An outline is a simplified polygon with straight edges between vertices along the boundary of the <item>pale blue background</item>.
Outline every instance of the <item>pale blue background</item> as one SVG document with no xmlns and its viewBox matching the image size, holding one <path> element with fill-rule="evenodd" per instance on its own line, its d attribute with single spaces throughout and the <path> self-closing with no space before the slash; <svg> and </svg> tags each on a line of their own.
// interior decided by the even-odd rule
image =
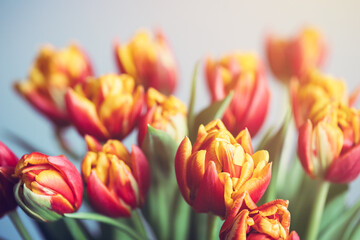
<svg viewBox="0 0 360 240">
<path fill-rule="evenodd" d="M 329 58 L 325 68 L 327 72 L 345 79 L 350 89 L 360 84 L 360 18 L 359 14 L 360 2 L 355 0 L 341 1 L 284 1 L 204 1 L 146 1 L 135 0 L 125 1 L 0 1 L 0 140 L 9 146 L 19 157 L 27 152 L 9 139 L 9 131 L 21 136 L 47 154 L 57 155 L 62 153 L 54 140 L 51 125 L 24 102 L 12 89 L 13 81 L 26 77 L 30 66 L 40 46 L 46 42 L 62 48 L 72 41 L 78 42 L 88 53 L 93 63 L 95 71 L 98 75 L 117 71 L 113 60 L 112 44 L 115 39 L 128 40 L 136 30 L 142 27 L 152 29 L 159 27 L 163 29 L 173 48 L 179 65 L 180 75 L 179 85 L 176 95 L 184 101 L 188 103 L 190 80 L 195 62 L 201 59 L 207 54 L 219 55 L 235 49 L 252 50 L 262 55 L 263 51 L 263 39 L 267 32 L 274 31 L 285 35 L 294 33 L 305 24 L 312 24 L 321 29 L 328 40 L 330 48 Z M 270 111 L 266 126 L 274 125 L 283 113 L 281 109 L 283 98 L 280 93 L 280 88 L 269 75 L 273 93 Z M 13 239 L 20 238 L 8 218 L 4 217 L 0 221 L 0 238 Z M 197 110 L 207 105 L 209 100 L 201 69 L 199 80 Z M 74 130 L 68 136 L 79 152 L 83 152 L 84 144 Z M 357 180 L 352 186 L 351 202 L 359 197 L 360 180 Z M 33 228 L 28 227 L 35 239 L 40 237 Z M 18 209 L 27 224 L 31 224 L 27 217 Z M 128 146 L 134 139 L 133 135 L 127 142 Z"/>
</svg>

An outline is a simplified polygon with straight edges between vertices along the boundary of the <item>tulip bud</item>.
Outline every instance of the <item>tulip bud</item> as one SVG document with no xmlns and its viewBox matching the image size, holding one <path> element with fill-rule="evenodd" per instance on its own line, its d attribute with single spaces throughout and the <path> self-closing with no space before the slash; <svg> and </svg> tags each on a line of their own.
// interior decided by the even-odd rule
<svg viewBox="0 0 360 240">
<path fill-rule="evenodd" d="M 14 172 L 18 159 L 15 155 L 5 144 L 0 141 L 0 204 L 0 219 L 5 214 L 15 209 L 18 206 L 14 197 L 13 190 L 14 186 L 18 180 L 17 178 L 13 176 Z"/>
<path fill-rule="evenodd" d="M 106 140 L 111 138 L 118 139 L 122 139 L 128 135 L 134 128 L 140 115 L 143 103 L 144 89 L 140 86 L 136 87 L 133 78 L 125 74 L 120 75 L 111 74 L 95 79 L 90 79 L 86 82 L 78 85 L 73 89 L 69 89 L 65 96 L 66 104 L 70 118 L 81 135 L 89 134 L 100 140 Z"/>
<path fill-rule="evenodd" d="M 82 201 L 82 195 L 83 187 L 81 177 L 74 165 L 63 155 L 57 156 L 50 156 L 40 153 L 35 152 L 22 157 L 16 167 L 15 174 L 20 180 L 15 189 L 15 197 L 20 207 L 30 216 L 41 221 L 54 221 L 62 218 L 64 213 L 71 213 L 76 211 L 80 208 Z"/>
<path fill-rule="evenodd" d="M 173 54 L 165 37 L 161 31 L 156 32 L 154 39 L 151 38 L 149 33 L 143 30 L 138 32 L 129 43 L 123 45 L 115 44 L 115 57 L 121 73 L 126 73 L 130 75 L 135 79 L 137 84 L 143 85 L 146 89 L 152 87 L 163 93 L 168 94 L 173 93 L 177 84 L 177 68 Z"/>
<path fill-rule="evenodd" d="M 208 86 L 210 90 L 212 101 L 217 101 L 222 99 L 229 94 L 230 91 L 234 91 L 234 96 L 222 119 L 225 125 L 234 136 L 246 127 L 252 136 L 256 134 L 264 122 L 267 112 L 269 103 L 270 93 L 263 67 L 259 59 L 255 55 L 236 52 L 226 56 L 217 61 L 208 58 L 206 62 L 206 75 Z"/>
<path fill-rule="evenodd" d="M 257 207 L 250 200 L 246 191 L 239 199 L 237 199 L 221 228 L 219 236 L 221 240 L 252 239 L 292 239 L 296 240 L 299 239 L 296 232 L 292 232 L 289 237 L 290 217 L 290 213 L 287 208 L 288 206 L 288 201 L 282 200 L 280 199 L 269 202 L 261 206 Z"/>
<path fill-rule="evenodd" d="M 355 179 L 360 174 L 360 163 L 359 159 L 360 155 L 360 111 L 347 107 L 340 103 L 338 104 L 333 104 L 331 108 L 327 108 L 328 111 L 322 110 L 315 114 L 313 118 L 309 120 L 299 129 L 298 144 L 298 155 L 304 169 L 311 177 L 324 179 L 331 182 L 340 183 L 346 183 Z"/>
<path fill-rule="evenodd" d="M 267 151 L 261 150 L 253 154 L 249 133 L 245 128 L 235 139 L 220 120 L 215 120 L 204 126 L 200 125 L 197 138 L 193 146 L 187 136 L 181 143 L 175 156 L 175 170 L 178 184 L 181 192 L 185 200 L 198 212 L 211 212 L 224 218 L 227 209 L 233 205 L 233 200 L 246 191 L 254 202 L 258 201 L 265 191 L 269 183 L 271 176 L 271 163 L 268 163 L 269 155 Z"/>
<path fill-rule="evenodd" d="M 186 106 L 178 99 L 172 95 L 167 97 L 159 92 L 153 88 L 149 88 L 146 94 L 146 99 L 147 111 L 141 119 L 139 123 L 138 142 L 139 146 L 142 146 L 143 141 L 146 135 L 147 129 L 148 124 L 155 128 L 163 131 L 170 135 L 175 141 L 175 142 L 179 144 L 187 133 L 187 129 Z"/>
<path fill-rule="evenodd" d="M 129 217 L 131 214 L 131 210 L 142 206 L 145 200 L 146 195 L 150 185 L 150 169 L 146 158 L 138 146 L 133 145 L 131 155 L 119 140 L 109 140 L 99 149 L 100 144 L 93 137 L 87 136 L 85 137 L 89 150 L 83 160 L 81 169 L 84 181 L 86 181 L 88 197 L 91 204 L 97 211 L 111 217 Z"/>
<path fill-rule="evenodd" d="M 270 36 L 266 39 L 266 49 L 267 59 L 274 76 L 279 80 L 285 83 L 287 83 L 293 76 L 300 77 L 310 69 L 320 67 L 325 59 L 326 51 L 325 41 L 321 35 L 316 29 L 310 28 L 305 28 L 296 36 L 289 39 L 283 39 L 278 37 Z"/>
<path fill-rule="evenodd" d="M 86 78 L 93 74 L 92 69 L 87 56 L 77 45 L 71 45 L 67 48 L 60 50 L 55 50 L 51 45 L 42 47 L 30 71 L 27 81 L 15 84 L 16 90 L 37 110 L 48 118 L 57 126 L 67 126 L 70 122 L 67 115 L 64 99 L 65 93 L 68 87 L 73 87 L 77 84 L 86 80 Z"/>
</svg>

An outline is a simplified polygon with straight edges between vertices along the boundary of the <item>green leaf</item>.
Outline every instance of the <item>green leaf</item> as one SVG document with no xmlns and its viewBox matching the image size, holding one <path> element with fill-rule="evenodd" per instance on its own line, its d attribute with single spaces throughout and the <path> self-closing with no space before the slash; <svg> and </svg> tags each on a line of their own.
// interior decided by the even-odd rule
<svg viewBox="0 0 360 240">
<path fill-rule="evenodd" d="M 343 234 L 345 233 L 346 229 L 355 219 L 357 215 L 360 211 L 360 201 L 357 202 L 357 203 L 350 208 L 345 211 L 343 211 L 341 215 L 340 215 L 326 228 L 321 231 L 319 235 L 319 240 L 340 239 L 342 239 Z"/>
<path fill-rule="evenodd" d="M 197 78 L 197 74 L 199 66 L 199 62 L 197 62 L 194 69 L 192 81 L 191 88 L 189 105 L 188 106 L 188 129 L 193 129 L 194 121 L 195 118 L 194 113 L 194 109 L 196 97 L 196 90 Z"/>
<path fill-rule="evenodd" d="M 189 221 L 190 223 L 190 217 L 191 209 L 190 207 L 183 198 L 180 193 L 179 189 L 178 188 L 175 194 L 172 212 L 173 219 L 174 217 L 172 228 L 172 239 L 177 240 L 183 240 L 188 239 L 188 233 L 190 226 Z"/>
<path fill-rule="evenodd" d="M 190 139 L 193 143 L 194 142 L 197 134 L 198 129 L 201 124 L 205 125 L 212 121 L 213 120 L 222 118 L 224 114 L 226 109 L 230 103 L 233 97 L 233 91 L 231 91 L 225 98 L 219 101 L 216 101 L 196 115 L 194 122 L 193 128 L 189 128 L 190 134 Z"/>
<path fill-rule="evenodd" d="M 178 145 L 167 133 L 161 130 L 156 129 L 148 125 L 146 135 L 142 147 L 143 152 L 144 152 L 148 159 L 152 168 L 152 173 L 153 179 L 156 183 L 164 179 L 169 179 L 170 176 L 174 175 L 174 160 Z"/>
<path fill-rule="evenodd" d="M 360 221 L 358 221 L 356 225 L 355 225 L 350 237 L 350 240 L 359 240 L 360 238 Z"/>
<path fill-rule="evenodd" d="M 102 215 L 95 213 L 78 212 L 74 213 L 64 214 L 64 216 L 70 218 L 88 220 L 92 220 L 108 224 L 126 233 L 131 237 L 134 239 L 138 239 L 141 240 L 142 238 L 128 226 L 121 223 L 115 219 Z"/>
<path fill-rule="evenodd" d="M 345 208 L 346 192 L 344 192 L 331 200 L 326 206 L 323 214 L 321 223 L 320 228 L 320 232 L 327 228 L 328 227 L 330 227 L 334 220 L 335 220 L 344 212 Z"/>
</svg>

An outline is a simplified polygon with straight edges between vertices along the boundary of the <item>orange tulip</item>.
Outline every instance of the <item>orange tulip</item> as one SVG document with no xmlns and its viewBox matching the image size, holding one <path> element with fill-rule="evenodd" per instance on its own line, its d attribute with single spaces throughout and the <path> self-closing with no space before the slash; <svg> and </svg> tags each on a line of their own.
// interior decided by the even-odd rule
<svg viewBox="0 0 360 240">
<path fill-rule="evenodd" d="M 138 142 L 139 146 L 142 146 L 142 143 L 146 135 L 147 129 L 148 124 L 153 127 L 157 129 L 162 130 L 170 135 L 175 141 L 175 142 L 180 143 L 181 141 L 187 133 L 187 129 L 186 106 L 178 99 L 172 95 L 167 97 L 156 90 L 152 88 L 149 88 L 146 94 L 145 100 L 146 102 L 147 110 L 140 120 L 138 127 Z"/>
<path fill-rule="evenodd" d="M 13 192 L 14 185 L 17 183 L 18 179 L 13 176 L 14 172 L 18 159 L 15 155 L 5 144 L 0 141 L 0 204 L 0 218 L 17 207 L 17 204 Z"/>
<path fill-rule="evenodd" d="M 217 101 L 223 99 L 230 91 L 234 91 L 234 96 L 222 119 L 225 125 L 234 136 L 246 127 L 252 136 L 256 134 L 264 122 L 267 112 L 269 104 L 270 93 L 262 63 L 255 55 L 235 52 L 221 58 L 218 62 L 208 57 L 205 68 L 207 81 L 210 90 L 212 101 Z"/>
<path fill-rule="evenodd" d="M 211 212 L 225 218 L 226 209 L 231 207 L 234 200 L 245 191 L 249 192 L 251 198 L 255 203 L 259 200 L 265 191 L 269 183 L 271 176 L 271 163 L 268 163 L 269 156 L 267 151 L 261 150 L 253 154 L 250 135 L 246 129 L 240 132 L 236 138 L 228 131 L 220 120 L 215 120 L 205 126 L 200 125 L 197 138 L 193 146 L 187 136 L 181 143 L 175 156 L 175 170 L 178 184 L 181 192 L 187 203 L 193 207 L 196 212 Z"/>
<path fill-rule="evenodd" d="M 321 67 L 325 59 L 326 51 L 325 41 L 321 35 L 320 32 L 313 28 L 304 28 L 298 35 L 292 38 L 281 38 L 274 36 L 269 36 L 266 41 L 266 51 L 268 62 L 274 76 L 279 80 L 286 83 L 294 76 L 299 77 L 306 73 L 309 69 Z"/>
<path fill-rule="evenodd" d="M 22 157 L 16 167 L 15 174 L 20 180 L 15 189 L 15 196 L 20 207 L 29 215 L 37 220 L 46 221 L 53 221 L 59 219 L 66 213 L 71 213 L 76 211 L 80 208 L 82 201 L 83 185 L 80 174 L 72 163 L 64 155 L 56 156 L 50 156 L 40 153 L 35 152 Z"/>
<path fill-rule="evenodd" d="M 115 43 L 115 57 L 121 73 L 126 73 L 134 77 L 137 83 L 143 85 L 146 89 L 152 87 L 163 93 L 168 94 L 172 93 L 174 91 L 177 84 L 177 68 L 173 54 L 165 37 L 161 31 L 156 32 L 154 38 L 152 39 L 149 33 L 143 30 L 138 32 L 129 43 L 123 45 Z"/>
<path fill-rule="evenodd" d="M 131 210 L 135 208 L 141 207 L 144 203 L 147 192 L 150 186 L 150 169 L 146 157 L 138 147 L 133 144 L 131 155 L 120 141 L 116 140 L 108 140 L 103 146 L 93 137 L 87 136 L 85 137 L 88 147 L 88 152 L 84 158 L 81 166 L 83 178 L 86 183 L 88 196 L 90 202 L 95 209 L 103 214 L 112 217 L 127 217 L 131 215 Z"/>
<path fill-rule="evenodd" d="M 290 213 L 287 208 L 288 206 L 288 201 L 282 200 L 280 199 L 269 202 L 261 206 L 257 207 L 251 200 L 248 193 L 244 192 L 239 198 L 235 200 L 234 204 L 222 227 L 219 236 L 221 240 L 237 240 L 254 239 L 252 240 L 280 239 L 287 240 L 285 239 L 298 240 L 299 238 L 296 232 L 292 232 L 289 236 L 290 218 Z"/>
<path fill-rule="evenodd" d="M 65 93 L 68 87 L 73 87 L 77 84 L 85 81 L 87 77 L 91 76 L 93 73 L 88 57 L 78 46 L 73 45 L 61 50 L 56 50 L 50 45 L 42 47 L 30 71 L 28 80 L 24 82 L 15 84 L 16 90 L 36 109 L 43 114 L 55 124 L 55 125 L 62 126 L 68 125 L 70 122 L 67 115 L 64 98 Z"/>
<path fill-rule="evenodd" d="M 106 140 L 111 138 L 118 139 L 122 139 L 128 135 L 134 128 L 140 115 L 143 103 L 144 89 L 140 86 L 136 87 L 134 80 L 131 76 L 124 74 L 121 75 L 109 74 L 96 79 L 90 79 L 86 82 L 78 85 L 73 89 L 69 89 L 65 97 L 68 111 L 71 120 L 81 135 L 89 134 L 100 140 Z"/>
</svg>

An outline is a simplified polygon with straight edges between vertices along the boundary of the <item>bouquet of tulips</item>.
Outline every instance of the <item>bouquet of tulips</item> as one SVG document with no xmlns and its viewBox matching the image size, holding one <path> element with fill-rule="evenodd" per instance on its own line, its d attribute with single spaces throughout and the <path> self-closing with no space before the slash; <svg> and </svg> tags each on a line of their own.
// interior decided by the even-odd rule
<svg viewBox="0 0 360 240">
<path fill-rule="evenodd" d="M 284 39 L 269 35 L 265 44 L 268 66 L 288 98 L 278 105 L 285 107 L 285 117 L 277 120 L 282 125 L 269 129 L 255 147 L 251 140 L 257 135 L 267 116 L 271 95 L 266 67 L 256 54 L 235 51 L 216 59 L 207 56 L 202 63 L 211 100 L 206 108 L 196 113 L 195 109 L 198 63 L 195 68 L 187 106 L 173 94 L 178 82 L 176 62 L 170 47 L 163 33 L 158 30 L 153 38 L 147 31 L 140 31 L 127 44 L 114 44 L 114 54 L 120 73 L 95 76 L 89 58 L 79 46 L 74 44 L 60 51 L 48 45 L 43 47 L 36 58 L 26 81 L 15 83 L 15 89 L 39 112 L 52 122 L 59 143 L 64 151 L 58 156 L 49 156 L 44 152 L 29 148 L 20 159 L 1 141 L 0 146 L 0 216 L 8 215 L 24 239 L 32 239 L 17 214 L 17 205 L 34 220 L 44 239 L 207 239 L 279 239 L 288 240 L 307 239 L 360 239 L 360 201 L 351 206 L 346 203 L 348 184 L 360 174 L 360 110 L 354 107 L 360 89 L 349 94 L 343 81 L 322 73 L 320 69 L 327 55 L 327 48 L 324 38 L 316 29 L 306 28 L 293 37 Z M 64 130 L 71 125 L 75 127 L 88 147 L 79 157 L 64 136 Z M 123 142 L 134 130 L 138 140 L 129 149 Z M 98 231 L 93 231 L 90 221 L 98 225 Z M 298 151 L 290 151 L 295 144 Z"/>
</svg>

